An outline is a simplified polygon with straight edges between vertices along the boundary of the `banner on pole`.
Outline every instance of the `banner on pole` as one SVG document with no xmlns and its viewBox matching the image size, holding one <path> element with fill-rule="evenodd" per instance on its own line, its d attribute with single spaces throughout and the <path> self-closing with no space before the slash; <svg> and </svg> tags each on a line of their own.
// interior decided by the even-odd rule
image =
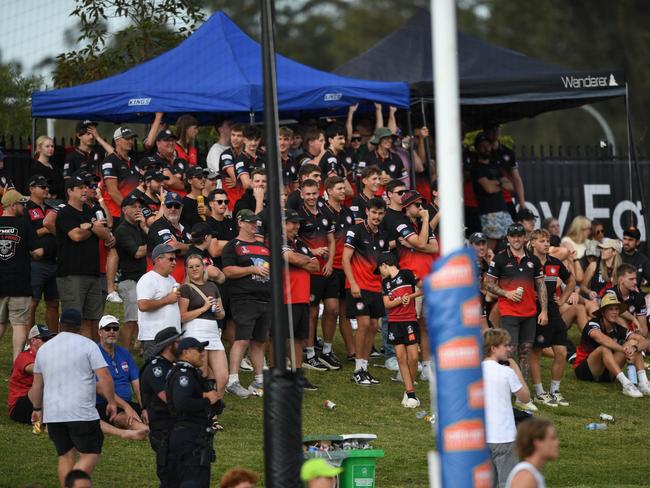
<svg viewBox="0 0 650 488">
<path fill-rule="evenodd" d="M 484 397 L 481 365 L 482 355 L 482 342 L 480 330 L 480 304 L 474 250 L 462 249 L 436 260 L 432 273 L 424 281 L 428 331 L 432 356 L 435 361 L 437 400 L 437 435 L 443 488 L 490 488 L 492 484 L 492 468 L 485 438 Z"/>
</svg>

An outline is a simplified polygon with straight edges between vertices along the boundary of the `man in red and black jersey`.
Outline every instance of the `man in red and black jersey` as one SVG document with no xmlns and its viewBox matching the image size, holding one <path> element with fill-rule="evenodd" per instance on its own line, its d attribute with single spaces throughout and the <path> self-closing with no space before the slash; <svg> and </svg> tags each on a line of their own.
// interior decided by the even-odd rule
<svg viewBox="0 0 650 488">
<path fill-rule="evenodd" d="M 35 313 L 39 302 L 42 296 L 46 303 L 45 318 L 49 329 L 53 331 L 58 330 L 58 318 L 59 296 L 57 288 L 56 277 L 57 266 L 56 261 L 56 248 L 57 244 L 55 235 L 43 225 L 43 221 L 48 213 L 55 212 L 52 208 L 46 207 L 45 200 L 49 194 L 49 186 L 47 180 L 42 175 L 35 175 L 28 180 L 29 199 L 25 205 L 23 213 L 36 232 L 38 239 L 38 247 L 43 248 L 43 255 L 41 259 L 31 261 L 32 308 L 30 325 L 35 324 Z"/>
<path fill-rule="evenodd" d="M 327 128 L 327 139 L 329 146 L 321 158 L 319 163 L 319 167 L 321 171 L 323 180 L 331 176 L 339 176 L 345 178 L 347 174 L 344 149 L 346 141 L 345 136 L 345 129 L 339 125 L 333 124 Z M 353 196 L 353 191 L 348 179 L 345 180 L 346 188 L 346 192 L 347 196 Z"/>
<path fill-rule="evenodd" d="M 396 136 L 387 127 L 378 127 L 375 131 L 370 143 L 376 145 L 376 149 L 368 154 L 366 161 L 367 166 L 377 166 L 381 171 L 381 185 L 385 187 L 391 180 L 398 179 L 403 181 L 408 178 L 408 173 L 404 166 L 400 157 L 392 151 L 393 142 Z"/>
<path fill-rule="evenodd" d="M 248 125 L 243 132 L 243 141 L 244 145 L 243 150 L 235 159 L 233 168 L 236 184 L 235 188 L 230 188 L 229 198 L 239 200 L 243 195 L 246 190 L 252 187 L 251 172 L 256 169 L 265 169 L 265 163 L 264 155 L 258 150 L 261 140 L 261 130 L 256 126 Z M 226 166 L 226 171 L 230 177 L 230 168 Z"/>
<path fill-rule="evenodd" d="M 368 166 L 363 171 L 361 177 L 361 191 L 352 201 L 349 207 L 353 214 L 355 219 L 355 223 L 361 223 L 365 221 L 366 217 L 366 210 L 368 202 L 373 198 L 374 198 L 380 187 L 381 170 L 375 166 Z"/>
<path fill-rule="evenodd" d="M 303 138 L 303 144 L 304 152 L 296 158 L 297 164 L 301 166 L 308 163 L 317 165 L 320 169 L 320 164 L 325 152 L 325 138 L 323 132 L 319 129 L 315 127 L 310 127 L 305 132 Z"/>
<path fill-rule="evenodd" d="M 290 305 L 290 313 L 292 318 L 294 342 L 294 352 L 297 361 L 301 361 L 304 341 L 310 336 L 310 287 L 311 273 L 318 271 L 319 265 L 316 258 L 310 251 L 307 245 L 297 238 L 298 232 L 303 220 L 295 210 L 285 209 L 285 229 L 287 244 L 283 249 L 283 258 L 288 264 L 288 281 L 286 277 L 286 267 L 283 272 L 284 303 Z M 319 389 L 299 373 L 299 378 L 303 384 L 303 389 L 314 391 Z M 296 366 L 297 371 L 303 371 L 300 367 Z"/>
<path fill-rule="evenodd" d="M 310 163 L 307 163 L 300 167 L 298 174 L 298 186 L 304 181 L 308 179 L 316 181 L 320 188 L 321 180 L 321 172 L 318 166 Z M 286 207 L 297 210 L 302 206 L 302 198 L 300 188 L 298 187 L 287 196 Z"/>
<path fill-rule="evenodd" d="M 498 296 L 498 304 L 501 317 L 501 327 L 509 332 L 511 336 L 513 348 L 518 348 L 519 363 L 524 377 L 528 377 L 530 351 L 535 338 L 536 322 L 543 326 L 548 323 L 548 315 L 547 311 L 548 301 L 547 289 L 544 283 L 544 274 L 539 260 L 524 249 L 524 239 L 525 231 L 521 224 L 511 224 L 507 231 L 509 247 L 495 256 L 486 274 L 486 287 L 489 292 Z M 540 304 L 541 311 L 537 314 L 535 291 Z"/>
<path fill-rule="evenodd" d="M 70 178 L 72 174 L 80 170 L 87 172 L 98 177 L 101 173 L 99 167 L 100 155 L 94 148 L 95 141 L 99 143 L 107 154 L 113 153 L 113 149 L 108 143 L 101 138 L 96 129 L 98 123 L 89 120 L 85 120 L 78 123 L 76 127 L 76 136 L 79 142 L 72 152 L 67 155 L 63 170 L 63 175 L 64 179 Z"/>
<path fill-rule="evenodd" d="M 607 291 L 615 294 L 618 300 L 626 306 L 626 310 L 621 313 L 619 324 L 625 326 L 631 330 L 645 337 L 648 335 L 647 312 L 646 305 L 643 293 L 638 288 L 637 283 L 638 271 L 636 267 L 630 264 L 623 263 L 616 269 L 617 285 L 607 290 Z"/>
<path fill-rule="evenodd" d="M 235 324 L 235 339 L 231 347 L 229 359 L 229 379 L 225 390 L 241 398 L 248 398 L 251 394 L 261 396 L 263 389 L 263 379 L 262 372 L 264 360 L 264 346 L 269 333 L 270 315 L 268 306 L 270 299 L 270 251 L 264 243 L 256 240 L 258 218 L 252 211 L 245 209 L 238 213 L 239 231 L 238 235 L 224 247 L 222 254 L 223 271 L 228 281 L 232 313 Z M 241 361 L 250 344 L 250 356 L 254 370 L 254 380 L 247 390 L 240 384 L 238 373 Z"/>
<path fill-rule="evenodd" d="M 129 152 L 133 149 L 135 134 L 131 129 L 124 127 L 116 129 L 113 136 L 115 144 L 115 151 L 104 159 L 102 166 L 103 183 L 102 194 L 110 213 L 113 216 L 116 226 L 120 216 L 120 208 L 122 199 L 134 190 L 139 184 L 140 176 L 129 156 Z"/>
<path fill-rule="evenodd" d="M 293 132 L 289 127 L 282 127 L 279 129 L 278 142 L 278 148 L 282 165 L 283 184 L 289 192 L 298 188 L 298 175 L 300 166 L 299 166 L 290 153 L 291 143 Z"/>
<path fill-rule="evenodd" d="M 384 316 L 385 312 L 381 295 L 381 278 L 375 273 L 377 257 L 382 253 L 389 251 L 389 247 L 387 233 L 380 228 L 385 212 L 386 204 L 381 198 L 373 198 L 367 202 L 366 215 L 366 221 L 355 225 L 348 230 L 345 246 L 343 251 L 342 262 L 349 289 L 346 297 L 348 317 L 356 317 L 358 325 L 355 341 L 356 358 L 353 379 L 358 385 L 379 384 L 378 380 L 368 372 L 368 362 L 375 335 L 378 329 L 378 319 Z"/>
<path fill-rule="evenodd" d="M 244 124 L 238 123 L 231 126 L 230 139 L 230 147 L 222 152 L 219 158 L 219 171 L 221 179 L 221 185 L 230 200 L 229 209 L 232 210 L 240 194 L 243 190 L 237 186 L 238 182 L 235 173 L 235 161 L 243 150 L 243 136 Z"/>
<path fill-rule="evenodd" d="M 387 253 L 379 256 L 377 260 L 377 271 L 382 277 L 383 302 L 388 316 L 388 342 L 394 345 L 400 372 L 405 388 L 402 404 L 405 408 L 415 408 L 421 404 L 415 394 L 414 383 L 418 368 L 418 349 L 420 328 L 417 319 L 415 299 L 422 295 L 421 282 L 412 271 L 399 268 L 396 259 L 393 254 Z"/>
<path fill-rule="evenodd" d="M 262 168 L 256 168 L 251 173 L 251 187 L 247 189 L 236 203 L 233 212 L 236 215 L 240 210 L 247 209 L 252 210 L 254 213 L 259 214 L 266 208 L 267 202 L 267 177 L 266 170 Z"/>
<path fill-rule="evenodd" d="M 333 274 L 333 264 L 335 253 L 335 247 L 334 230 L 332 224 L 318 209 L 319 187 L 316 181 L 307 179 L 301 183 L 301 190 L 303 205 L 296 211 L 302 219 L 298 235 L 318 261 L 319 269 L 312 272 L 310 285 L 311 295 L 311 309 L 310 334 L 306 344 L 306 357 L 303 367 L 324 372 L 329 367 L 322 363 L 316 356 L 314 348 L 314 342 L 318 318 L 319 304 L 323 300 L 324 308 L 322 322 L 324 341 L 331 346 L 336 326 L 336 317 L 338 310 L 338 294 L 337 282 Z M 340 369 L 340 365 L 332 365 L 331 369 Z"/>
<path fill-rule="evenodd" d="M 639 343 L 644 342 L 644 338 L 633 333 L 618 324 L 619 313 L 624 309 L 624 305 L 618 301 L 614 293 L 606 293 L 601 301 L 599 310 L 595 314 L 594 319 L 588 322 L 582 330 L 581 339 L 576 351 L 576 358 L 573 364 L 574 371 L 577 378 L 584 381 L 610 381 L 616 378 L 621 384 L 625 395 L 638 399 L 644 395 L 650 396 L 650 387 L 648 383 L 643 356 L 640 353 Z M 637 388 L 625 375 L 621 369 L 626 362 L 636 365 L 639 388 Z"/>
<path fill-rule="evenodd" d="M 348 357 L 353 358 L 355 354 L 353 334 L 346 312 L 346 297 L 345 274 L 343 270 L 342 258 L 347 232 L 354 224 L 354 216 L 348 207 L 344 206 L 346 186 L 342 177 L 332 176 L 325 179 L 324 186 L 328 197 L 320 208 L 320 212 L 331 222 L 334 230 L 335 250 L 334 255 L 332 276 L 336 283 L 338 294 L 338 320 L 340 331 L 344 341 Z M 340 365 L 340 361 L 334 354 L 331 343 L 325 341 L 320 359 L 327 364 Z"/>
<path fill-rule="evenodd" d="M 569 405 L 560 391 L 560 381 L 564 374 L 567 355 L 567 327 L 562 318 L 559 307 L 570 299 L 575 288 L 575 279 L 571 273 L 560 260 L 548 254 L 550 247 L 550 236 L 547 230 L 537 229 L 530 235 L 530 245 L 535 257 L 540 261 L 542 268 L 547 289 L 548 302 L 547 306 L 549 322 L 545 325 L 537 325 L 534 345 L 530 357 L 530 370 L 535 392 L 534 401 L 553 407 Z M 553 362 L 551 368 L 551 381 L 549 393 L 545 391 L 541 382 L 540 362 L 543 349 L 549 347 L 553 349 Z M 565 286 L 557 301 L 556 300 L 559 279 Z M 538 302 L 538 313 L 540 307 Z"/>
<path fill-rule="evenodd" d="M 142 212 L 147 226 L 150 227 L 158 218 L 162 217 L 163 213 L 161 203 L 164 199 L 165 194 L 163 184 L 170 179 L 159 169 L 148 169 L 144 174 L 142 183 L 131 193 L 142 201 Z"/>
<path fill-rule="evenodd" d="M 168 190 L 172 191 L 181 192 L 181 196 L 184 196 L 184 188 L 183 177 L 186 170 L 190 168 L 188 162 L 177 157 L 175 149 L 177 138 L 175 134 L 169 129 L 164 129 L 158 132 L 155 142 L 156 146 L 156 151 L 148 160 L 154 162 L 157 169 L 161 170 L 169 179 L 165 183 Z"/>
</svg>

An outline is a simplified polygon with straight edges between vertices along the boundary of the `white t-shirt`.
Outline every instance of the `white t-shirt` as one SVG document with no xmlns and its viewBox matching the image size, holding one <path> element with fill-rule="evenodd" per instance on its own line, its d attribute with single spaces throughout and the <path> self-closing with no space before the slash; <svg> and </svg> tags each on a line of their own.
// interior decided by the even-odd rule
<svg viewBox="0 0 650 488">
<path fill-rule="evenodd" d="M 493 360 L 483 360 L 482 366 L 484 386 L 486 427 L 486 442 L 497 444 L 514 442 L 516 435 L 516 429 L 512 407 L 511 395 L 523 388 L 521 383 L 512 369 Z"/>
<path fill-rule="evenodd" d="M 517 474 L 521 471 L 529 471 L 533 476 L 536 482 L 536 488 L 546 488 L 545 481 L 543 476 L 535 466 L 528 462 L 522 461 L 515 466 L 509 475 L 507 479 L 505 488 L 509 488 L 512 486 L 512 482 L 516 474 Z"/>
<path fill-rule="evenodd" d="M 156 334 L 165 328 L 174 326 L 180 334 L 180 310 L 177 303 L 174 303 L 165 305 L 157 310 L 145 312 L 138 310 L 138 340 L 154 340 Z M 176 282 L 172 276 L 164 277 L 155 271 L 151 270 L 141 277 L 136 286 L 137 300 L 148 299 L 153 299 L 158 300 L 169 294 Z"/>
<path fill-rule="evenodd" d="M 223 145 L 218 142 L 213 144 L 210 149 L 206 158 L 207 165 L 208 169 L 212 170 L 219 173 L 220 169 L 220 155 L 230 146 Z"/>
<path fill-rule="evenodd" d="M 97 420 L 99 416 L 96 409 L 96 382 L 95 371 L 108 366 L 96 343 L 82 335 L 68 332 L 61 332 L 40 347 L 37 354 L 33 371 L 42 375 L 44 384 L 43 409 L 43 423 L 58 422 L 87 421 Z"/>
</svg>

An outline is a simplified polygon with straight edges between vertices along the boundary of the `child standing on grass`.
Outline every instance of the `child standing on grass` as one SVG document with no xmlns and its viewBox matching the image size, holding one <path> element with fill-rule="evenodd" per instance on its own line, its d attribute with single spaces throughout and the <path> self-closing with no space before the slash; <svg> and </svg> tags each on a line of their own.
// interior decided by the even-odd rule
<svg viewBox="0 0 650 488">
<path fill-rule="evenodd" d="M 394 345 L 399 368 L 405 387 L 405 392 L 401 404 L 406 408 L 415 408 L 421 405 L 415 393 L 414 384 L 418 366 L 418 348 L 420 340 L 420 335 L 416 311 L 415 298 L 422 295 L 421 282 L 410 270 L 400 270 L 397 264 L 397 260 L 391 252 L 380 255 L 377 259 L 377 267 L 375 272 L 380 274 L 382 278 L 382 285 L 383 301 L 388 317 L 388 342 Z"/>
</svg>

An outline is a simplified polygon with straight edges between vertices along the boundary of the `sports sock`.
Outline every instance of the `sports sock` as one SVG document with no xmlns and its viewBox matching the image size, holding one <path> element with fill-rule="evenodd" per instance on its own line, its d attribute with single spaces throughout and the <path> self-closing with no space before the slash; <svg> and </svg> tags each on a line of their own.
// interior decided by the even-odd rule
<svg viewBox="0 0 650 488">
<path fill-rule="evenodd" d="M 355 371 L 362 370 L 363 368 L 363 360 L 359 359 L 355 359 Z"/>
<path fill-rule="evenodd" d="M 429 370 L 430 369 L 430 365 L 431 361 L 423 361 L 422 364 L 423 370 L 425 369 Z"/>
<path fill-rule="evenodd" d="M 255 382 L 257 382 L 259 384 L 263 384 L 263 374 L 256 374 L 254 377 Z"/>
<path fill-rule="evenodd" d="M 323 348 L 322 352 L 323 354 L 327 354 L 331 353 L 332 349 L 332 343 L 328 343 L 324 342 L 323 344 Z"/>
<path fill-rule="evenodd" d="M 366 360 L 360 360 L 362 363 L 362 369 L 366 371 L 368 371 L 368 361 Z"/>
<path fill-rule="evenodd" d="M 560 381 L 551 380 L 550 385 L 550 393 L 555 393 L 559 391 L 560 389 Z"/>
<path fill-rule="evenodd" d="M 306 349 L 305 347 L 306 353 L 307 360 L 312 358 L 315 357 L 315 351 L 314 347 L 307 347 Z"/>
<path fill-rule="evenodd" d="M 228 378 L 228 381 L 227 386 L 231 386 L 233 384 L 240 381 L 239 380 L 238 374 L 230 374 Z"/>
<path fill-rule="evenodd" d="M 621 372 L 618 374 L 617 374 L 616 378 L 621 384 L 624 387 L 628 386 L 628 385 L 632 384 L 630 380 L 625 376 L 625 373 Z"/>
<path fill-rule="evenodd" d="M 537 396 L 541 396 L 544 392 L 544 389 L 542 384 L 540 383 L 538 384 L 533 384 L 534 389 Z"/>
<path fill-rule="evenodd" d="M 638 370 L 637 373 L 638 383 L 640 384 L 644 384 L 648 382 L 648 380 L 647 375 L 645 370 Z"/>
</svg>

